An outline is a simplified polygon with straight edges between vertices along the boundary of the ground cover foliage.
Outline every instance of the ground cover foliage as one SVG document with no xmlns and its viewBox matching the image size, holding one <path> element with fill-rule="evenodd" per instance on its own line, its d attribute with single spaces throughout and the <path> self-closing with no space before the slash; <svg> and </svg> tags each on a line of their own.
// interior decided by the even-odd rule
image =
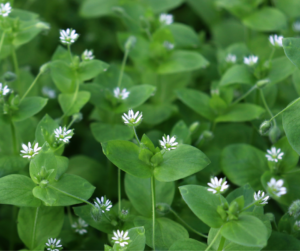
<svg viewBox="0 0 300 251">
<path fill-rule="evenodd" d="M 300 70 L 300 2 L 296 0 L 138 0 L 4 1 L 0 0 L 0 243 L 1 250 L 178 250 L 300 250 L 300 170 L 298 166 L 300 150 Z"/>
</svg>

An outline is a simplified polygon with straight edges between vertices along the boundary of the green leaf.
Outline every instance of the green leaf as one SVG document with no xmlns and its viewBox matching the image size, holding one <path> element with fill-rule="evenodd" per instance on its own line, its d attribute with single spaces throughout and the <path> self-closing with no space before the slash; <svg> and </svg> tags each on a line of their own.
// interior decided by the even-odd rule
<svg viewBox="0 0 300 251">
<path fill-rule="evenodd" d="M 163 160 L 154 170 L 154 175 L 156 179 L 161 181 L 168 182 L 178 180 L 186 177 L 200 171 L 206 167 L 210 162 L 210 161 L 204 153 L 197 148 L 189 145 L 178 145 L 175 150 L 167 151 L 165 152 Z"/>
<path fill-rule="evenodd" d="M 297 102 L 283 113 L 282 120 L 284 130 L 286 134 L 288 140 L 293 149 L 300 155 L 300 144 L 299 140 L 300 134 L 299 128 L 300 124 L 300 115 L 299 111 L 300 107 L 300 102 Z"/>
<path fill-rule="evenodd" d="M 151 125 L 156 125 L 161 123 L 166 120 L 172 115 L 175 110 L 176 112 L 176 108 L 174 105 L 170 104 L 163 104 L 159 105 L 149 104 L 145 104 L 141 106 L 140 105 L 139 109 L 143 114 L 143 118 L 142 123 L 145 123 Z"/>
<path fill-rule="evenodd" d="M 140 86 L 135 86 L 128 89 L 128 90 L 130 93 L 128 98 L 124 100 L 122 104 L 114 110 L 116 111 L 114 112 L 119 112 L 119 113 L 123 112 L 127 112 L 130 108 L 131 109 L 135 108 L 141 105 L 148 99 L 149 99 L 156 89 L 154 86 L 148 85 L 138 85 Z"/>
<path fill-rule="evenodd" d="M 69 164 L 69 159 L 67 157 L 61 156 L 55 156 L 57 167 L 57 171 L 56 175 L 55 180 L 59 180 L 62 175 L 67 171 Z M 86 171 L 88 170 L 86 169 L 85 169 Z"/>
<path fill-rule="evenodd" d="M 297 18 L 299 17 L 299 13 L 298 11 L 300 8 L 300 2 L 297 0 L 287 0 L 283 1 L 279 0 L 274 0 L 274 3 L 276 7 L 277 8 L 283 12 L 284 14 L 290 18 Z"/>
<path fill-rule="evenodd" d="M 35 138 L 39 145 L 42 146 L 47 140 L 49 143 L 50 137 L 50 136 L 55 132 L 53 131 L 59 127 L 59 124 L 54 120 L 47 114 L 46 114 L 37 125 L 35 134 Z"/>
<path fill-rule="evenodd" d="M 173 244 L 169 249 L 169 251 L 174 250 L 174 251 L 183 250 L 196 250 L 194 251 L 206 250 L 207 246 L 207 245 L 194 239 L 185 239 L 183 240 L 179 240 L 174 242 Z"/>
<path fill-rule="evenodd" d="M 67 206 L 81 203 L 89 199 L 93 193 L 95 189 L 91 184 L 82 178 L 78 176 L 70 174 L 64 174 L 58 181 L 54 181 L 49 183 L 47 187 L 43 188 L 38 186 L 33 189 L 33 195 L 37 198 L 41 199 L 46 205 L 55 206 Z"/>
<path fill-rule="evenodd" d="M 152 212 L 151 207 L 151 196 L 150 183 L 150 179 L 144 179 L 138 178 L 128 174 L 125 174 L 125 191 L 127 196 L 134 207 L 140 214 L 144 216 L 151 217 Z M 156 196 L 156 204 L 163 203 L 167 203 L 165 204 L 171 205 L 174 197 L 175 191 L 175 186 L 174 182 L 161 182 L 156 180 L 155 184 Z"/>
<path fill-rule="evenodd" d="M 42 110 L 47 103 L 48 99 L 43 98 L 39 97 L 27 97 L 21 102 L 18 108 L 20 108 L 15 112 L 14 112 L 12 117 L 14 121 L 22 121 L 33 116 Z"/>
<path fill-rule="evenodd" d="M 101 217 L 100 221 L 96 222 L 92 217 L 91 212 L 92 207 L 89 205 L 85 205 L 83 206 L 73 207 L 74 211 L 77 216 L 81 218 L 85 221 L 92 227 L 97 229 L 98 230 L 108 234 L 111 234 L 115 228 L 108 219 L 104 216 Z"/>
<path fill-rule="evenodd" d="M 222 202 L 226 202 L 225 198 L 221 195 L 214 194 L 208 191 L 206 187 L 195 185 L 187 185 L 179 187 L 181 195 L 186 203 L 196 216 L 206 224 L 211 227 L 215 228 L 219 228 L 224 223 L 220 215 L 217 211 L 217 208 L 220 204 L 220 197 Z"/>
<path fill-rule="evenodd" d="M 247 66 L 243 65 L 234 65 L 226 71 L 222 77 L 219 85 L 222 86 L 226 86 L 234 84 L 245 84 L 252 85 L 255 83 L 255 79 L 253 75 L 249 70 L 249 69 Z"/>
<path fill-rule="evenodd" d="M 193 110 L 202 116 L 208 119 L 209 120 L 214 120 L 215 115 L 209 105 L 209 103 L 210 97 L 205 93 L 198 91 L 190 89 L 181 89 L 176 91 L 176 93 L 179 99 L 185 104 Z"/>
<path fill-rule="evenodd" d="M 281 81 L 282 81 L 292 74 L 297 68 L 292 64 L 288 58 L 284 57 L 279 57 L 281 58 L 276 58 L 273 60 L 272 61 L 272 66 L 266 78 L 270 80 L 270 83 L 268 84 L 275 84 Z"/>
<path fill-rule="evenodd" d="M 237 104 L 232 106 L 228 108 L 224 114 L 217 117 L 215 121 L 218 122 L 239 122 L 250 121 L 256 119 L 258 119 L 265 111 L 262 107 L 252 104 L 244 103 L 242 104 Z"/>
<path fill-rule="evenodd" d="M 299 50 L 300 42 L 300 38 L 284 38 L 283 41 L 283 45 L 284 51 L 289 60 L 295 65 L 299 68 L 300 66 L 300 48 Z"/>
<path fill-rule="evenodd" d="M 23 158 L 19 156 L 3 156 L 1 157 L 0 158 L 0 178 L 10 174 L 17 173 L 23 169 L 24 169 L 28 162 L 28 161 Z"/>
<path fill-rule="evenodd" d="M 209 64 L 209 63 L 200 53 L 188 51 L 182 51 L 176 50 L 178 51 L 174 51 L 168 59 L 160 64 L 157 71 L 158 74 L 168 74 L 173 73 L 184 72 L 193 71 L 202 68 L 206 68 Z"/>
<path fill-rule="evenodd" d="M 102 61 L 98 60 L 91 60 L 89 61 L 84 61 L 79 64 L 78 72 L 78 76 L 81 81 L 83 82 L 90 79 L 94 78 L 101 73 L 102 73 L 107 70 L 107 69 L 109 66 L 108 64 Z"/>
<path fill-rule="evenodd" d="M 241 215 L 238 220 L 227 222 L 221 229 L 221 233 L 226 239 L 238 244 L 248 246 L 253 246 L 262 247 L 267 244 L 267 230 L 264 224 L 256 217 L 248 215 Z"/>
<path fill-rule="evenodd" d="M 96 122 L 91 124 L 91 130 L 94 137 L 98 142 L 103 143 L 112 140 L 129 140 L 133 138 L 134 134 L 132 128 L 125 125 L 113 124 L 113 125 L 100 122 Z"/>
<path fill-rule="evenodd" d="M 37 207 L 41 204 L 40 200 L 34 197 L 32 193 L 32 191 L 35 187 L 36 186 L 34 182 L 29 178 L 27 176 L 15 174 L 13 174 L 0 178 L 0 203 L 3 204 L 9 204 L 21 207 Z"/>
<path fill-rule="evenodd" d="M 260 178 L 267 169 L 268 171 L 268 166 L 266 158 L 265 153 L 250 145 L 244 144 L 234 144 L 230 145 L 223 149 L 221 156 L 221 166 L 224 173 L 229 180 L 233 183 L 237 185 L 242 186 L 248 182 L 255 190 L 261 189 Z"/>
<path fill-rule="evenodd" d="M 21 208 L 18 215 L 18 233 L 20 238 L 24 243 L 30 250 L 34 250 L 43 249 L 45 244 L 49 238 L 54 238 L 58 237 L 63 225 L 64 221 L 64 211 L 62 207 L 45 207 L 41 206 L 36 208 L 28 207 L 24 208 L 24 207 Z"/>
<path fill-rule="evenodd" d="M 139 147 L 133 143 L 128 141 L 120 140 L 112 140 L 102 144 L 103 150 L 104 153 L 111 162 L 119 168 L 128 173 L 134 176 L 141 178 L 148 178 L 152 176 L 151 166 L 149 166 L 143 162 L 138 158 L 139 154 Z"/>
<path fill-rule="evenodd" d="M 286 233 L 281 233 L 276 231 L 272 231 L 272 234 L 268 242 L 267 246 L 262 249 L 268 251 L 287 250 L 300 250 L 300 240 L 299 240 L 292 236 Z"/>
<path fill-rule="evenodd" d="M 157 249 L 160 250 L 168 250 L 173 243 L 178 240 L 185 239 L 189 237 L 187 230 L 179 224 L 167 218 L 157 218 L 155 222 L 155 244 Z M 146 235 L 146 244 L 152 248 L 152 220 L 153 219 L 139 216 L 135 218 L 134 222 L 135 226 L 144 226 Z"/>
<path fill-rule="evenodd" d="M 247 16 L 242 20 L 244 25 L 254 30 L 259 31 L 263 31 L 267 32 L 274 31 L 278 31 L 286 28 L 287 26 L 287 21 L 286 17 L 282 12 L 275 8 L 269 7 L 264 7 L 260 9 L 259 9 Z"/>
<path fill-rule="evenodd" d="M 145 231 L 144 227 L 136 227 L 128 230 L 128 236 L 130 237 L 130 241 L 127 247 L 127 250 L 142 251 L 144 251 L 145 247 L 146 240 Z"/>
<path fill-rule="evenodd" d="M 113 7 L 118 5 L 119 0 L 84 0 L 82 4 L 80 10 L 80 14 L 82 17 L 89 18 L 99 17 L 111 14 L 113 13 Z"/>
<path fill-rule="evenodd" d="M 60 94 L 58 98 L 59 102 L 60 105 L 63 111 L 65 116 L 70 116 L 74 114 L 79 112 L 85 104 L 89 101 L 90 97 L 90 93 L 86 91 L 79 91 L 78 93 L 72 94 Z"/>
<path fill-rule="evenodd" d="M 172 9 L 180 6 L 184 1 L 182 0 L 166 0 L 162 1 L 158 0 L 145 0 L 143 1 L 150 5 L 151 9 L 156 13 L 166 12 Z"/>
<path fill-rule="evenodd" d="M 189 129 L 186 124 L 185 124 L 183 120 L 181 120 L 177 122 L 172 129 L 171 134 L 176 136 L 176 142 L 178 142 L 180 144 L 190 144 L 191 142 L 191 134 Z"/>
</svg>

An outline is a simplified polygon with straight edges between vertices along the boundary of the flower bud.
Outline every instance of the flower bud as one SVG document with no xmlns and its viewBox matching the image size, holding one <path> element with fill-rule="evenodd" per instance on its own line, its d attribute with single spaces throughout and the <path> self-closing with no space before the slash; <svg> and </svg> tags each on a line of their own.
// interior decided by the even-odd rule
<svg viewBox="0 0 300 251">
<path fill-rule="evenodd" d="M 267 120 L 263 122 L 260 126 L 259 131 L 261 135 L 265 135 L 270 129 L 272 125 L 270 121 Z"/>
<path fill-rule="evenodd" d="M 91 215 L 94 221 L 96 222 L 100 222 L 102 217 L 102 209 L 101 211 L 100 207 L 94 206 L 92 207 L 91 208 Z"/>
<path fill-rule="evenodd" d="M 47 181 L 49 180 L 42 180 L 39 184 L 41 188 L 46 188 L 49 182 Z"/>
<path fill-rule="evenodd" d="M 77 113 L 73 115 L 72 118 L 74 121 L 75 122 L 80 122 L 83 118 L 83 117 L 82 113 Z"/>
<path fill-rule="evenodd" d="M 204 130 L 202 134 L 204 139 L 207 140 L 211 140 L 214 136 L 213 132 L 206 130 L 205 131 Z"/>
<path fill-rule="evenodd" d="M 35 28 L 46 29 L 50 29 L 50 25 L 48 23 L 42 22 L 38 22 L 35 26 L 37 27 Z"/>
<path fill-rule="evenodd" d="M 137 40 L 135 36 L 130 36 L 126 41 L 124 46 L 125 48 L 125 50 L 129 50 L 133 47 L 134 47 L 135 44 Z"/>
<path fill-rule="evenodd" d="M 8 71 L 4 73 L 3 77 L 6 83 L 7 82 L 11 82 L 16 80 L 17 76 L 15 73 Z"/>
<path fill-rule="evenodd" d="M 41 72 L 39 73 L 44 73 L 45 72 L 49 69 L 50 65 L 50 63 L 46 63 L 42 65 L 39 70 Z"/>
<path fill-rule="evenodd" d="M 293 202 L 290 206 L 288 211 L 290 215 L 294 217 L 294 218 L 298 218 L 296 217 L 300 216 L 300 200 L 297 200 Z"/>
<path fill-rule="evenodd" d="M 156 212 L 159 214 L 163 216 L 169 213 L 170 211 L 170 206 L 166 203 L 157 203 L 156 208 Z"/>
<path fill-rule="evenodd" d="M 189 128 L 190 133 L 194 133 L 199 127 L 200 126 L 200 122 L 196 121 L 197 122 L 192 123 Z"/>
<path fill-rule="evenodd" d="M 259 89 L 261 89 L 267 85 L 270 81 L 269 79 L 261 79 L 263 80 L 259 80 L 256 84 L 256 87 Z"/>
<path fill-rule="evenodd" d="M 281 132 L 279 128 L 280 127 L 275 126 L 271 128 L 269 132 L 269 137 L 270 141 L 274 144 L 279 138 L 281 134 Z"/>
</svg>

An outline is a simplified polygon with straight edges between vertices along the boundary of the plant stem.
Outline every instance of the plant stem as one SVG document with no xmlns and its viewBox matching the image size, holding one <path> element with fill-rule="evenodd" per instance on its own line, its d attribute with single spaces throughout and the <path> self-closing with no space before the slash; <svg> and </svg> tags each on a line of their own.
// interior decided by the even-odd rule
<svg viewBox="0 0 300 251">
<path fill-rule="evenodd" d="M 265 99 L 265 97 L 263 92 L 260 88 L 259 92 L 260 91 L 261 98 L 263 103 L 271 118 L 273 117 L 273 114 L 270 109 Z M 275 126 L 277 125 L 276 120 L 274 120 L 274 124 Z"/>
<path fill-rule="evenodd" d="M 271 64 L 271 61 L 274 55 L 275 51 L 275 46 L 273 46 L 269 59 L 269 60 Z"/>
<path fill-rule="evenodd" d="M 139 145 L 140 145 L 140 142 L 137 134 L 136 131 L 135 127 L 133 125 L 133 129 L 135 136 L 135 137 Z"/>
<path fill-rule="evenodd" d="M 269 120 L 270 122 L 282 113 L 292 106 L 300 100 L 300 98 L 298 98 L 295 100 L 285 108 L 279 112 Z"/>
<path fill-rule="evenodd" d="M 69 43 L 67 46 L 70 58 L 70 62 L 72 63 L 72 59 L 73 59 L 71 51 L 71 47 Z"/>
<path fill-rule="evenodd" d="M 67 206 L 68 216 L 70 224 L 71 226 L 73 223 L 72 215 L 71 211 L 70 206 Z"/>
<path fill-rule="evenodd" d="M 206 251 L 208 251 L 212 246 L 217 239 L 220 233 L 221 229 L 222 228 L 220 228 L 214 238 L 209 245 L 205 250 Z"/>
<path fill-rule="evenodd" d="M 121 85 L 123 76 L 126 63 L 128 57 L 129 51 L 130 50 L 126 49 L 125 52 L 122 63 L 121 68 L 120 74 L 119 76 L 118 83 L 117 87 L 120 87 Z"/>
<path fill-rule="evenodd" d="M 175 216 L 182 222 L 184 226 L 185 226 L 191 231 L 201 236 L 201 237 L 208 238 L 208 236 L 201 233 L 196 230 L 187 224 L 171 207 L 168 209 L 170 209 L 170 213 L 171 211 L 174 215 Z"/>
<path fill-rule="evenodd" d="M 39 210 L 40 207 L 37 207 L 36 210 L 34 224 L 32 234 L 31 245 L 31 249 L 33 249 L 35 247 L 34 244 L 36 233 L 36 228 L 38 216 Z"/>
<path fill-rule="evenodd" d="M 69 124 L 68 123 L 67 130 L 71 127 L 74 122 L 75 122 L 76 118 L 73 118 Z"/>
<path fill-rule="evenodd" d="M 152 229 L 153 227 L 152 236 L 152 242 L 153 250 L 155 250 L 155 213 L 156 203 L 155 186 L 155 179 L 154 175 L 152 175 L 151 180 L 151 187 L 152 203 Z"/>
<path fill-rule="evenodd" d="M 257 88 L 257 87 L 255 84 L 253 87 L 248 90 L 248 91 L 239 98 L 232 103 L 231 106 L 237 104 L 238 103 L 245 98 Z"/>
<path fill-rule="evenodd" d="M 20 84 L 20 80 L 19 82 L 20 75 L 18 62 L 15 50 L 14 48 L 12 51 L 12 57 L 14 66 L 15 72 L 17 76 L 17 81 L 19 92 L 20 90 L 20 86 L 19 86 Z"/>
<path fill-rule="evenodd" d="M 242 212 L 252 207 L 253 206 L 255 206 L 256 202 L 256 201 L 252 203 L 247 206 L 240 211 Z"/>
<path fill-rule="evenodd" d="M 226 240 L 222 235 L 219 246 L 217 250 L 218 251 L 222 251 Z"/>
<path fill-rule="evenodd" d="M 118 168 L 118 204 L 119 216 L 121 213 L 121 170 L 122 169 Z"/>
<path fill-rule="evenodd" d="M 4 40 L 6 33 L 3 31 L 0 42 L 0 54 L 1 52 Z"/>
<path fill-rule="evenodd" d="M 13 144 L 14 154 L 16 154 L 17 156 L 18 152 L 17 140 L 15 126 L 13 121 L 11 117 L 10 121 L 12 136 Z"/>
<path fill-rule="evenodd" d="M 22 101 L 28 94 L 36 83 L 39 78 L 41 74 L 41 71 L 40 71 L 34 80 L 25 93 L 20 100 L 20 104 Z"/>
</svg>

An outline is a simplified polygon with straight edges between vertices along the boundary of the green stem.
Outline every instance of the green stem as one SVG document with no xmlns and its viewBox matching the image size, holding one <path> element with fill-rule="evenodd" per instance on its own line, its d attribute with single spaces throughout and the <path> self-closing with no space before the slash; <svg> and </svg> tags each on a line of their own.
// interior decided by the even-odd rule
<svg viewBox="0 0 300 251">
<path fill-rule="evenodd" d="M 269 59 L 269 60 L 271 64 L 271 61 L 274 55 L 275 51 L 275 46 L 273 46 Z"/>
<path fill-rule="evenodd" d="M 255 85 L 251 88 L 243 95 L 232 103 L 231 106 L 237 104 L 238 103 L 245 98 L 257 88 L 257 86 Z"/>
<path fill-rule="evenodd" d="M 212 246 L 217 239 L 220 233 L 221 229 L 222 228 L 220 228 L 214 238 L 209 245 L 205 250 L 206 251 L 208 251 Z"/>
<path fill-rule="evenodd" d="M 182 222 L 185 227 L 186 225 L 186 229 L 187 228 L 191 231 L 197 234 L 202 237 L 207 238 L 208 238 L 208 236 L 201 233 L 196 230 L 187 224 L 174 210 L 170 207 L 170 213 L 171 211 L 174 215 L 175 216 Z"/>
<path fill-rule="evenodd" d="M 28 94 L 36 83 L 42 73 L 41 71 L 40 71 L 34 80 L 25 93 L 20 100 L 20 104 L 22 101 Z"/>
<path fill-rule="evenodd" d="M 129 49 L 125 50 L 125 52 L 122 63 L 121 68 L 121 70 L 118 81 L 118 85 L 116 86 L 120 87 L 121 85 L 124 72 L 127 59 L 128 58 L 129 50 L 127 50 Z"/>
<path fill-rule="evenodd" d="M 221 240 L 219 246 L 217 250 L 218 251 L 222 251 L 226 240 L 222 235 Z"/>
<path fill-rule="evenodd" d="M 73 222 L 72 215 L 71 211 L 70 206 L 67 206 L 67 209 L 69 221 L 71 226 L 72 226 Z"/>
<path fill-rule="evenodd" d="M 32 234 L 31 244 L 31 248 L 34 248 L 35 247 L 34 244 L 36 232 L 36 228 L 38 216 L 39 210 L 40 207 L 37 207 L 36 210 L 34 224 Z"/>
<path fill-rule="evenodd" d="M 152 229 L 153 227 L 152 236 L 152 242 L 153 250 L 155 250 L 155 213 L 156 203 L 155 186 L 155 179 L 154 175 L 152 175 L 151 180 L 151 187 L 152 203 Z"/>
<path fill-rule="evenodd" d="M 69 124 L 68 123 L 67 130 L 71 127 L 74 122 L 75 122 L 76 118 L 73 118 Z"/>
<path fill-rule="evenodd" d="M 250 204 L 241 210 L 241 212 L 242 212 L 252 207 L 253 206 L 255 206 L 256 202 L 255 200 L 254 202 Z"/>
<path fill-rule="evenodd" d="M 132 129 L 133 127 L 134 134 L 137 141 L 140 146 L 140 142 L 137 134 L 136 131 L 135 127 L 133 125 Z"/>
<path fill-rule="evenodd" d="M 17 155 L 18 154 L 18 150 L 17 141 L 16 132 L 14 123 L 12 119 L 10 119 L 11 130 L 12 134 L 13 145 L 14 153 L 15 154 Z"/>
<path fill-rule="evenodd" d="M 121 170 L 122 169 L 118 168 L 118 204 L 119 216 L 121 213 Z"/>
<path fill-rule="evenodd" d="M 273 114 L 270 109 L 265 99 L 265 97 L 263 92 L 260 88 L 259 92 L 260 91 L 261 98 L 263 103 L 271 118 L 273 117 Z M 274 120 L 274 124 L 276 127 L 277 123 L 276 125 L 276 120 Z"/>
<path fill-rule="evenodd" d="M 72 59 L 71 47 L 69 43 L 67 46 L 70 58 L 70 62 L 72 62 L 73 58 Z"/>
<path fill-rule="evenodd" d="M 4 40 L 6 34 L 5 31 L 3 31 L 0 42 L 0 54 L 2 49 L 2 48 Z"/>
<path fill-rule="evenodd" d="M 19 82 L 20 75 L 18 62 L 15 50 L 14 48 L 12 51 L 12 57 L 14 66 L 15 72 L 17 76 L 17 80 L 18 86 L 19 92 L 20 90 L 20 85 L 19 87 L 20 83 L 20 80 Z"/>
<path fill-rule="evenodd" d="M 58 189 L 55 187 L 51 185 L 49 185 L 47 186 L 55 190 L 60 192 L 61 193 L 66 195 L 74 199 L 76 199 L 85 203 L 95 208 L 95 205 L 86 200 L 85 200 L 81 198 L 68 193 L 59 189 Z"/>
<path fill-rule="evenodd" d="M 300 100 L 300 98 L 298 98 L 295 100 L 285 108 L 279 112 L 269 120 L 270 122 L 282 113 L 292 106 Z"/>
</svg>

